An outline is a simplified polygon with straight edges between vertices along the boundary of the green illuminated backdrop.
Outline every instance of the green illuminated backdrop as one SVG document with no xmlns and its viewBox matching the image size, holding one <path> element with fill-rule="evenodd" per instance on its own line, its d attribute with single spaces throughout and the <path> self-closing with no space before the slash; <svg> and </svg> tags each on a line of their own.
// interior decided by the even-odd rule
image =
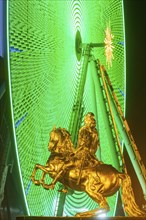
<svg viewBox="0 0 146 220">
<path fill-rule="evenodd" d="M 104 41 L 106 26 L 110 25 L 114 37 L 113 42 L 115 47 L 113 65 L 108 71 L 111 80 L 117 96 L 124 111 L 125 76 L 124 69 L 125 63 L 124 59 L 125 55 L 124 38 L 123 9 L 122 0 L 37 0 L 8 0 L 9 36 L 9 50 L 10 68 L 9 77 L 12 100 L 12 114 L 14 126 L 14 135 L 17 155 L 20 166 L 20 174 L 22 177 L 22 186 L 29 215 L 46 215 L 53 216 L 57 214 L 59 194 L 57 190 L 59 186 L 58 183 L 54 191 L 47 191 L 42 188 L 31 185 L 30 178 L 33 168 L 36 163 L 45 164 L 50 153 L 46 150 L 49 139 L 49 134 L 54 125 L 62 127 L 69 128 L 70 119 L 75 98 L 80 78 L 80 69 L 83 62 L 77 60 L 75 52 L 75 35 L 78 29 L 81 34 L 83 43 L 100 43 Z M 88 196 L 80 192 L 74 192 L 74 194 L 67 196 L 64 209 L 64 215 L 73 215 L 78 211 L 92 209 L 98 206 Z M 87 77 L 83 100 L 84 114 L 91 110 L 97 117 L 97 107 L 95 99 L 89 69 Z M 98 124 L 100 137 L 101 151 L 101 159 L 107 163 L 113 164 L 110 152 L 110 147 L 106 136 L 106 132 L 103 128 L 104 122 L 102 118 L 102 114 L 98 114 Z M 106 61 L 104 53 L 104 48 L 98 48 L 93 50 L 95 56 L 99 59 L 102 64 L 106 65 Z M 112 208 L 110 214 L 113 215 L 114 211 L 115 195 L 109 201 Z M 98 98 L 98 93 L 95 97 Z"/>
</svg>

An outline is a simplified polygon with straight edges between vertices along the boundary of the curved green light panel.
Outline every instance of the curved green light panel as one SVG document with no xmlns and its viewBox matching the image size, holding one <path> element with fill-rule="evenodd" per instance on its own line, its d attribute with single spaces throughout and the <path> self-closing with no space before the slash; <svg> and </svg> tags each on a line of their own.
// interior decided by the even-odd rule
<svg viewBox="0 0 146 220">
<path fill-rule="evenodd" d="M 33 168 L 36 163 L 45 164 L 49 156 L 49 152 L 47 152 L 47 146 L 49 139 L 49 134 L 54 125 L 67 128 L 68 129 L 74 101 L 80 78 L 80 70 L 82 61 L 77 61 L 75 53 L 75 35 L 78 29 L 81 34 L 83 43 L 95 42 L 99 43 L 104 41 L 106 25 L 110 24 L 114 38 L 114 47 L 115 45 L 113 66 L 108 72 L 121 105 L 124 110 L 124 98 L 123 94 L 125 89 L 124 58 L 123 8 L 122 10 L 122 0 L 107 0 L 101 1 L 93 0 L 89 1 L 79 0 L 62 1 L 58 0 L 53 1 L 39 0 L 30 1 L 22 0 L 9 0 L 9 32 L 10 54 L 10 70 L 14 124 L 15 128 L 17 147 L 24 190 L 27 203 L 31 215 L 55 216 L 56 212 L 59 195 L 57 190 L 59 186 L 57 185 L 54 191 L 47 191 L 40 187 L 30 184 L 30 178 Z M 84 193 L 78 192 L 74 192 L 74 194 L 67 196 L 64 209 L 64 215 L 70 216 L 79 211 L 94 209 L 97 205 Z M 98 94 L 95 96 L 92 79 L 89 71 L 86 82 L 83 101 L 84 109 L 84 114 L 89 111 L 93 111 L 97 117 L 97 110 L 96 99 L 98 99 Z M 101 159 L 107 163 L 112 163 L 110 152 L 110 147 L 104 136 L 103 123 L 102 116 L 98 115 L 101 149 Z M 102 64 L 106 65 L 103 47 L 92 50 L 96 57 L 100 60 Z M 115 196 L 109 200 L 111 209 L 110 215 L 114 214 L 114 208 Z M 52 181 L 49 177 L 47 181 Z"/>
</svg>

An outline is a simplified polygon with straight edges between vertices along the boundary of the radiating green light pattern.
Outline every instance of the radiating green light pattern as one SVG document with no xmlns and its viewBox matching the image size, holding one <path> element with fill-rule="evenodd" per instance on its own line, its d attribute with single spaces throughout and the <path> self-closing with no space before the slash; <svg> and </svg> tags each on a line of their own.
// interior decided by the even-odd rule
<svg viewBox="0 0 146 220">
<path fill-rule="evenodd" d="M 75 36 L 78 29 L 81 34 L 83 43 L 97 42 L 99 43 L 104 42 L 106 25 L 110 23 L 111 29 L 114 36 L 113 44 L 115 45 L 113 66 L 108 72 L 117 96 L 123 109 L 124 107 L 124 98 L 119 91 L 124 91 L 124 82 L 125 78 L 124 69 L 124 39 L 122 9 L 122 0 L 104 0 L 100 1 L 94 0 L 87 1 L 81 0 L 57 0 L 53 1 L 39 0 L 28 1 L 24 0 L 8 0 L 9 6 L 10 62 L 12 100 L 14 116 L 16 139 L 24 189 L 27 189 L 34 164 L 39 163 L 44 165 L 48 158 L 47 146 L 49 139 L 49 134 L 54 125 L 67 128 L 68 130 L 73 105 L 79 84 L 82 60 L 77 62 L 75 51 Z M 37 187 L 32 184 L 28 191 L 27 198 L 28 205 L 31 215 L 55 216 L 57 205 L 56 201 L 59 195 L 57 190 L 46 191 L 41 187 Z M 91 110 L 97 117 L 97 108 L 99 108 L 98 121 L 101 149 L 101 159 L 107 163 L 112 163 L 110 152 L 110 147 L 105 136 L 106 132 L 103 128 L 102 112 L 100 112 L 100 106 L 95 105 L 99 95 L 95 93 L 93 84 L 89 70 L 86 83 L 83 100 L 84 114 Z M 93 209 L 98 205 L 88 197 L 85 193 L 76 192 L 72 195 L 68 195 L 65 202 L 64 215 L 70 216 L 75 214 L 78 208 L 83 209 Z M 106 65 L 106 61 L 103 48 L 92 49 L 96 57 L 99 58 L 102 64 Z M 115 196 L 108 199 L 112 210 L 108 215 L 113 215 Z"/>
<path fill-rule="evenodd" d="M 125 117 L 126 109 L 126 40 L 125 27 L 125 23 L 124 8 L 124 3 L 122 0 L 122 7 L 123 21 L 123 31 L 124 29 L 123 33 L 123 37 L 124 41 L 123 39 L 124 45 L 123 43 L 124 47 L 124 53 L 123 51 L 124 55 L 123 53 L 124 61 L 123 59 L 124 65 L 124 75 L 123 73 L 124 77 L 124 86 L 123 84 L 124 88 L 124 91 L 123 89 L 124 93 L 124 97 L 125 95 L 124 100 L 124 104 L 123 109 L 124 115 Z"/>
<path fill-rule="evenodd" d="M 30 214 L 27 201 L 26 198 L 25 191 L 23 183 L 23 179 L 22 179 L 20 163 L 18 152 L 17 145 L 16 135 L 15 131 L 14 118 L 14 113 L 12 97 L 11 78 L 10 62 L 10 58 L 9 43 L 9 21 L 8 23 L 9 19 L 9 13 L 8 13 L 9 11 L 8 4 L 6 4 L 7 16 L 7 31 L 6 29 L 7 35 L 7 62 L 8 76 L 9 90 L 9 94 L 11 110 L 12 129 L 14 140 L 15 147 L 14 152 L 16 154 L 18 170 L 19 170 L 20 179 L 20 183 L 22 187 L 22 191 L 25 203 L 25 207 L 24 210 L 26 210 L 27 214 L 30 215 Z"/>
</svg>

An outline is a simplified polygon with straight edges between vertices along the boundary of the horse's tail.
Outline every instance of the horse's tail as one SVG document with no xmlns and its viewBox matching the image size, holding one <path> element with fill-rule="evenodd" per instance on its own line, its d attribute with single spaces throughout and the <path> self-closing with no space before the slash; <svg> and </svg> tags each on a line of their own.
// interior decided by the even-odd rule
<svg viewBox="0 0 146 220">
<path fill-rule="evenodd" d="M 136 203 L 133 191 L 131 184 L 131 180 L 129 176 L 130 175 L 124 174 L 120 174 L 120 176 L 122 180 L 122 200 L 124 205 L 124 209 L 125 211 L 128 215 L 129 216 L 146 216 L 146 213 L 140 209 Z"/>
</svg>

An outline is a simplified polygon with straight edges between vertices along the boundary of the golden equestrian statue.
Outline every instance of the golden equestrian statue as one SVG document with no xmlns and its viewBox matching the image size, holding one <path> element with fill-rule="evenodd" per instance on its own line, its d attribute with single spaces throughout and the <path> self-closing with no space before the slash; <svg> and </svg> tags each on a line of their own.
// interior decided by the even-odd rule
<svg viewBox="0 0 146 220">
<path fill-rule="evenodd" d="M 96 158 L 95 153 L 99 145 L 98 133 L 95 127 L 96 126 L 96 122 L 94 118 L 94 114 L 90 112 L 85 117 L 84 122 L 84 126 L 80 129 L 78 137 L 78 145 L 75 151 L 69 132 L 63 128 L 55 128 L 51 131 L 50 136 L 50 140 L 48 145 L 48 149 L 51 153 L 45 166 L 38 164 L 36 164 L 32 173 L 31 179 L 35 185 L 41 185 L 46 189 L 53 189 L 57 181 L 64 185 L 64 189 L 62 189 L 62 192 L 67 192 L 67 188 L 70 188 L 74 190 L 87 192 L 86 193 L 98 204 L 99 208 L 93 210 L 81 213 L 77 213 L 76 216 L 83 217 L 88 217 L 97 216 L 100 211 L 108 212 L 110 208 L 107 202 L 106 197 L 111 196 L 117 192 L 121 186 L 122 190 L 122 199 L 124 206 L 124 210 L 128 216 L 146 216 L 146 213 L 139 208 L 135 201 L 133 190 L 131 186 L 131 181 L 129 175 L 120 172 L 110 165 L 104 163 L 100 161 Z M 43 170 L 42 176 L 40 180 L 35 180 L 35 175 L 38 169 Z M 45 175 L 47 174 L 54 180 L 49 184 L 45 183 Z"/>
</svg>

